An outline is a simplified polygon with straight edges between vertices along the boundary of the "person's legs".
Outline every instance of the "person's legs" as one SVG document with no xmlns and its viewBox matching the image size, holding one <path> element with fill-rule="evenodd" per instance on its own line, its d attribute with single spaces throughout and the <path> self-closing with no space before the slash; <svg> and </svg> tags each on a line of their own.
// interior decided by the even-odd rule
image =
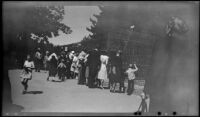
<svg viewBox="0 0 200 117">
<path fill-rule="evenodd" d="M 86 82 L 85 71 L 86 73 L 86 66 L 83 65 L 82 74 L 82 76 L 81 74 L 83 84 L 87 83 Z"/>
<path fill-rule="evenodd" d="M 51 66 L 49 69 L 49 74 L 47 78 L 47 81 L 49 81 L 49 77 L 52 77 L 52 71 L 53 73 L 52 68 Z"/>
<path fill-rule="evenodd" d="M 39 73 L 42 68 L 42 61 L 43 60 L 39 59 L 38 71 Z"/>
<path fill-rule="evenodd" d="M 60 81 L 61 79 L 61 71 L 59 67 L 58 69 L 58 77 Z"/>
<path fill-rule="evenodd" d="M 38 72 L 39 72 L 39 60 L 37 58 L 35 61 L 35 71 Z"/>
<path fill-rule="evenodd" d="M 143 99 L 141 106 L 141 111 L 142 113 L 147 112 L 147 105 L 145 101 Z"/>
<path fill-rule="evenodd" d="M 132 89 L 134 92 L 134 80 L 132 80 Z"/>
<path fill-rule="evenodd" d="M 24 78 L 21 82 L 21 84 L 22 84 L 24 89 L 23 90 L 24 93 L 25 89 L 25 80 Z"/>
<path fill-rule="evenodd" d="M 110 79 L 109 86 L 110 84 L 110 92 L 112 92 L 113 88 L 113 83 Z"/>
<path fill-rule="evenodd" d="M 100 87 L 103 89 L 104 89 L 103 86 L 104 80 L 102 78 L 101 81 Z"/>
<path fill-rule="evenodd" d="M 74 79 L 74 73 L 75 72 L 71 71 L 71 79 Z"/>
<path fill-rule="evenodd" d="M 69 68 L 67 71 L 67 79 L 70 79 L 71 77 L 71 73 Z"/>
<path fill-rule="evenodd" d="M 22 93 L 25 94 L 28 88 L 28 79 L 23 79 L 22 84 L 24 88 Z"/>
<path fill-rule="evenodd" d="M 28 79 L 26 79 L 25 82 L 25 91 L 27 91 L 28 87 Z"/>
<path fill-rule="evenodd" d="M 115 92 L 115 90 L 117 82 L 114 81 L 113 86 L 113 92 Z"/>
<path fill-rule="evenodd" d="M 39 71 L 38 70 L 38 62 L 36 58 L 34 62 L 35 64 L 35 72 Z"/>
<path fill-rule="evenodd" d="M 124 81 L 122 81 L 124 80 L 120 81 L 120 92 L 124 93 L 125 92 Z"/>
<path fill-rule="evenodd" d="M 130 85 L 131 81 L 129 79 L 128 81 L 128 86 L 127 93 L 129 96 L 130 92 L 130 87 L 131 83 Z"/>
<path fill-rule="evenodd" d="M 130 88 L 130 94 L 134 93 L 133 92 L 133 80 L 129 81 L 131 82 L 130 85 L 131 83 Z"/>
<path fill-rule="evenodd" d="M 88 79 L 88 87 L 91 88 L 92 87 L 91 83 L 92 81 L 91 80 L 91 76 L 89 76 Z"/>
</svg>

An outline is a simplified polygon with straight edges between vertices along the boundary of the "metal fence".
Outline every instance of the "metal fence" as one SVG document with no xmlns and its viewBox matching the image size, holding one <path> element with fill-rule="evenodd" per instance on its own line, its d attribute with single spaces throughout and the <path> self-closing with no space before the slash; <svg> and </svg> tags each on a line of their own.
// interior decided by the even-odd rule
<svg viewBox="0 0 200 117">
<path fill-rule="evenodd" d="M 123 68 L 124 70 L 128 68 L 128 66 L 130 63 L 132 64 L 136 63 L 139 69 L 136 73 L 136 77 L 139 79 L 145 79 L 146 76 L 147 78 L 150 71 L 152 63 L 153 48 L 156 40 L 157 40 L 158 37 L 155 36 L 144 32 L 135 32 L 127 33 L 129 32 L 121 33 L 117 32 L 113 32 L 109 34 L 108 35 L 107 46 L 108 50 L 122 50 Z"/>
</svg>

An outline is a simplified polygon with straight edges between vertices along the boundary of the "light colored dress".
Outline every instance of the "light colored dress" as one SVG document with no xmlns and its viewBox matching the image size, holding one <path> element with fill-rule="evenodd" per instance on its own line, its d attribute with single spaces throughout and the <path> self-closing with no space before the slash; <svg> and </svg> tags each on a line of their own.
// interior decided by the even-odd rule
<svg viewBox="0 0 200 117">
<path fill-rule="evenodd" d="M 100 57 L 101 65 L 100 69 L 98 73 L 98 79 L 107 80 L 108 78 L 106 65 L 107 65 L 109 57 L 105 55 L 101 55 Z"/>
<path fill-rule="evenodd" d="M 30 61 L 30 63 L 27 59 L 24 64 L 24 68 L 25 67 L 29 70 L 27 71 L 24 69 L 23 68 L 22 72 L 20 76 L 22 82 L 24 79 L 31 79 L 32 77 L 32 70 L 31 69 L 35 67 L 33 61 Z"/>
<path fill-rule="evenodd" d="M 71 65 L 70 71 L 71 70 L 73 72 L 78 73 L 78 66 L 79 62 L 78 64 L 79 60 L 78 62 L 78 57 L 74 56 L 73 61 Z"/>
</svg>

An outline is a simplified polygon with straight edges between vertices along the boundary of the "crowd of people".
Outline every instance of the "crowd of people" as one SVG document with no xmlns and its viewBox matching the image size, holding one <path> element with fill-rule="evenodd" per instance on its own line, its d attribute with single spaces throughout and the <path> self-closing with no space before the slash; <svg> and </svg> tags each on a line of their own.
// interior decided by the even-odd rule
<svg viewBox="0 0 200 117">
<path fill-rule="evenodd" d="M 96 49 L 89 51 L 83 51 L 79 52 L 71 51 L 63 51 L 59 54 L 52 52 L 46 51 L 43 57 L 39 49 L 39 47 L 34 56 L 27 55 L 27 58 L 24 63 L 23 70 L 21 77 L 21 83 L 24 88 L 22 94 L 26 94 L 28 87 L 28 81 L 32 79 L 32 72 L 34 68 L 36 72 L 41 72 L 42 66 L 44 70 L 49 72 L 48 74 L 47 81 L 56 81 L 63 82 L 69 79 L 77 79 L 79 85 L 85 85 L 91 88 L 99 88 L 103 89 L 106 87 L 110 89 L 110 92 L 116 92 L 116 85 L 119 84 L 119 88 L 118 92 L 125 93 L 125 78 L 129 79 L 128 80 L 127 95 L 131 95 L 134 90 L 134 79 L 136 78 L 135 73 L 138 69 L 137 65 L 135 63 L 133 64 L 130 63 L 126 70 L 122 70 L 122 64 L 121 51 L 114 52 L 100 51 Z M 141 96 L 142 101 L 137 111 L 147 112 L 148 110 L 147 102 L 150 97 L 143 92 Z M 109 81 L 108 86 L 104 86 L 104 81 Z"/>
<path fill-rule="evenodd" d="M 81 52 L 70 51 L 66 51 L 62 50 L 60 54 L 53 52 L 46 51 L 44 55 L 43 56 L 39 47 L 36 52 L 32 58 L 32 61 L 30 55 L 27 56 L 27 59 L 24 64 L 24 71 L 23 71 L 21 76 L 24 89 L 23 93 L 25 93 L 27 89 L 28 85 L 28 80 L 30 80 L 32 76 L 31 73 L 32 73 L 32 69 L 35 69 L 35 72 L 41 72 L 42 67 L 45 71 L 48 71 L 48 74 L 47 81 L 52 81 L 63 82 L 67 80 L 68 79 L 77 79 L 79 85 L 86 85 L 90 88 L 102 88 L 100 89 L 109 88 L 111 93 L 112 92 L 116 92 L 116 87 L 118 83 L 119 85 L 119 92 L 124 93 L 125 93 L 125 87 L 124 83 L 126 76 L 128 79 L 128 85 L 127 94 L 130 95 L 133 93 L 134 87 L 134 82 L 135 76 L 134 71 L 135 73 L 138 69 L 135 63 L 134 66 L 131 63 L 125 72 L 122 68 L 122 63 L 121 52 L 120 50 L 115 52 L 114 51 L 110 52 L 108 52 L 105 50 L 98 50 L 97 48 L 90 51 L 86 51 L 82 50 Z M 103 85 L 105 81 L 108 81 L 108 87 Z"/>
</svg>

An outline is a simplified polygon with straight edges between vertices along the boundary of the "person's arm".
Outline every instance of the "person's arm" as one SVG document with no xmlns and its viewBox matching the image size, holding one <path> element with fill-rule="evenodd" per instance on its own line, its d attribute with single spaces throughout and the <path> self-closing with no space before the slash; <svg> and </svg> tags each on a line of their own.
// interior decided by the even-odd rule
<svg viewBox="0 0 200 117">
<path fill-rule="evenodd" d="M 58 69 L 61 65 L 59 62 L 57 67 Z"/>
<path fill-rule="evenodd" d="M 66 67 L 66 65 L 64 64 L 65 69 Z"/>
<path fill-rule="evenodd" d="M 109 57 L 107 57 L 106 64 L 107 66 L 109 59 Z"/>
<path fill-rule="evenodd" d="M 137 71 L 138 69 L 139 68 L 135 65 L 137 64 L 134 64 L 135 68 L 134 71 Z"/>
<path fill-rule="evenodd" d="M 50 61 L 52 57 L 52 53 L 48 58 L 48 61 Z"/>
<path fill-rule="evenodd" d="M 56 59 L 57 61 L 58 59 L 58 58 L 56 54 L 54 54 Z"/>
</svg>

